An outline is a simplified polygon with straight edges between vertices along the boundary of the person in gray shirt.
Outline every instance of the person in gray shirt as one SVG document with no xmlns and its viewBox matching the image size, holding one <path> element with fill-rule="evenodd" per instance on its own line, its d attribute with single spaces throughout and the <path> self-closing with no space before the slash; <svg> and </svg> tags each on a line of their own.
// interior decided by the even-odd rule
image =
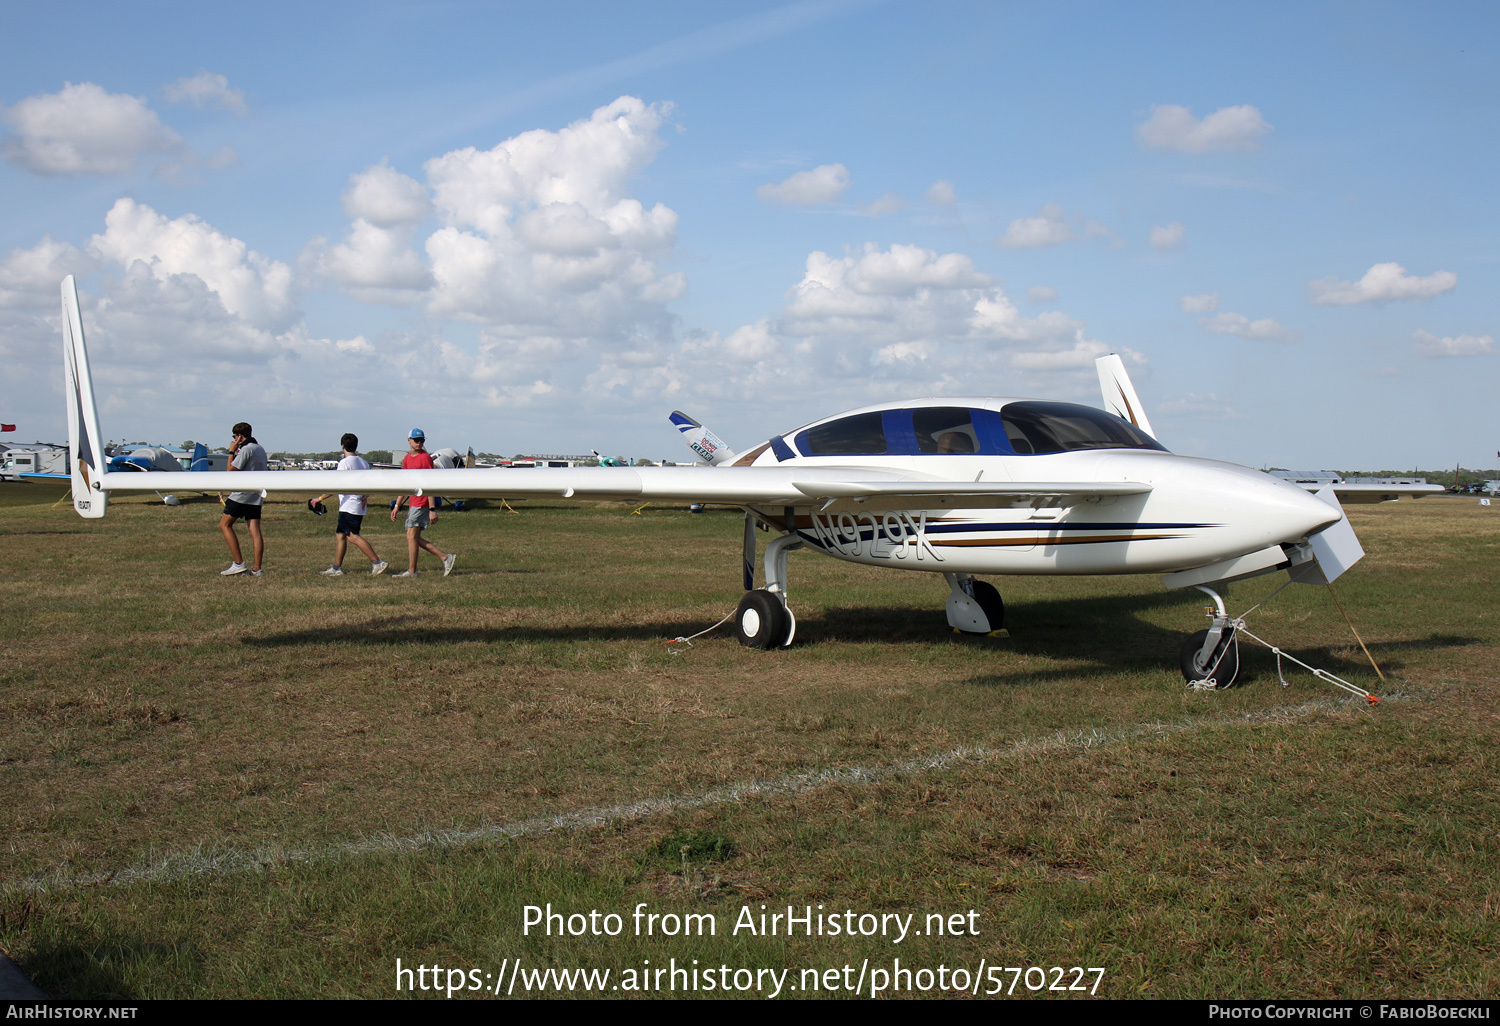
<svg viewBox="0 0 1500 1026">
<path fill-rule="evenodd" d="M 261 527 L 261 513 L 263 498 L 259 491 L 231 492 L 224 505 L 220 528 L 228 546 L 233 560 L 229 568 L 219 573 L 225 577 L 249 572 L 251 576 L 261 577 L 264 545 Z M 232 429 L 234 441 L 230 449 L 229 471 L 263 471 L 267 469 L 267 453 L 253 438 L 251 424 L 239 422 Z M 253 566 L 246 566 L 234 526 L 237 519 L 244 519 L 253 544 Z"/>
</svg>

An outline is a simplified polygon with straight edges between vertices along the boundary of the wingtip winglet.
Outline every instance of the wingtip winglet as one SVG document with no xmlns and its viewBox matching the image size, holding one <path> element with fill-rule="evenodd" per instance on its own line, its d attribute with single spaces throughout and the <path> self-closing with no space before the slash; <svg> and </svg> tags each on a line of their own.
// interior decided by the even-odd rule
<svg viewBox="0 0 1500 1026">
<path fill-rule="evenodd" d="M 1157 437 L 1150 423 L 1121 357 L 1112 353 L 1096 360 L 1096 367 L 1100 381 L 1103 402 L 1106 410 L 1133 424 L 1152 437 Z"/>
<path fill-rule="evenodd" d="M 107 510 L 108 496 L 101 488 L 104 460 L 75 280 L 70 274 L 61 283 L 65 384 L 68 414 L 70 476 L 73 505 L 79 515 L 86 518 L 102 518 Z"/>
</svg>

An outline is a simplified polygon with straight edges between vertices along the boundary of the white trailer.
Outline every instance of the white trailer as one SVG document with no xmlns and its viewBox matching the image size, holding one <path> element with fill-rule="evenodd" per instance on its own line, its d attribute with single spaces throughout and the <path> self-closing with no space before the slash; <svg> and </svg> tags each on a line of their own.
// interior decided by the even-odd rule
<svg viewBox="0 0 1500 1026">
<path fill-rule="evenodd" d="M 19 481 L 22 473 L 69 474 L 66 448 L 47 446 L 9 448 L 0 458 L 0 480 Z"/>
</svg>

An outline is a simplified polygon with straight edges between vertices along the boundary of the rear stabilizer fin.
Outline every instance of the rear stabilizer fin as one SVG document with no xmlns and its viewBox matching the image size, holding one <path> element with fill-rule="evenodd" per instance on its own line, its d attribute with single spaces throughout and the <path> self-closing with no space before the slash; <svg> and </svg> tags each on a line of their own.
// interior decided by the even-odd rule
<svg viewBox="0 0 1500 1026">
<path fill-rule="evenodd" d="M 107 510 L 108 498 L 101 486 L 105 462 L 74 277 L 70 275 L 62 281 L 61 289 L 64 350 L 65 388 L 68 412 L 70 478 L 73 504 L 76 512 L 84 518 L 102 518 Z"/>
</svg>

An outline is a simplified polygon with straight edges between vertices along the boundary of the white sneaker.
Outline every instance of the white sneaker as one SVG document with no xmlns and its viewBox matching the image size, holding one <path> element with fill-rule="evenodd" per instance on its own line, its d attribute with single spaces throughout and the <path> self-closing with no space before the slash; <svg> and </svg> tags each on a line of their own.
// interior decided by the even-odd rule
<svg viewBox="0 0 1500 1026">
<path fill-rule="evenodd" d="M 371 575 L 379 575 L 384 573 L 388 567 L 389 564 L 385 561 L 379 561 L 371 565 Z"/>
<path fill-rule="evenodd" d="M 264 572 L 263 570 L 250 570 L 249 574 L 254 577 L 259 577 L 263 576 Z"/>
<path fill-rule="evenodd" d="M 418 574 L 408 570 L 392 576 L 398 578 L 414 578 L 418 576 Z"/>
<path fill-rule="evenodd" d="M 335 576 L 342 576 L 344 572 L 342 571 L 341 567 L 332 565 L 320 573 L 323 575 L 332 577 Z"/>
<path fill-rule="evenodd" d="M 448 554 L 443 561 L 443 574 L 445 577 L 451 574 L 456 561 L 456 554 Z"/>
<path fill-rule="evenodd" d="M 220 576 L 228 576 L 235 575 L 247 572 L 248 566 L 243 563 L 237 562 L 232 564 L 225 570 L 220 572 Z"/>
</svg>

